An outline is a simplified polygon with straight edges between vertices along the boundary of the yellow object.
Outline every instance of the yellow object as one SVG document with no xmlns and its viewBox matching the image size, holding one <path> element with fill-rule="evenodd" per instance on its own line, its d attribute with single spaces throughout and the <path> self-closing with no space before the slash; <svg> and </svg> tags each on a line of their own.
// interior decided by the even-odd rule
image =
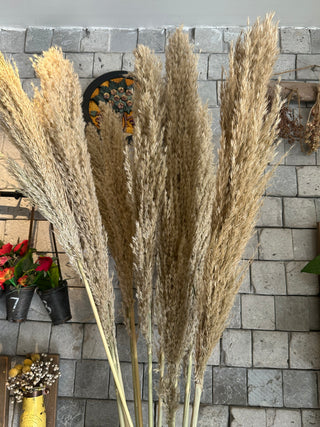
<svg viewBox="0 0 320 427">
<path fill-rule="evenodd" d="M 31 359 L 34 363 L 35 362 L 40 360 L 40 354 L 36 353 L 37 354 L 33 354 L 31 355 Z"/>
<path fill-rule="evenodd" d="M 23 365 L 27 365 L 31 366 L 33 362 L 31 359 L 27 358 L 26 358 L 23 363 L 25 364 Z"/>
<path fill-rule="evenodd" d="M 15 367 L 11 369 L 10 369 L 9 373 L 9 377 L 14 377 L 18 375 L 20 371 Z"/>
<path fill-rule="evenodd" d="M 23 397 L 22 411 L 20 419 L 20 427 L 46 427 L 46 413 L 44 403 L 44 399 L 42 391 L 38 391 L 42 394 L 35 397 Z"/>
<path fill-rule="evenodd" d="M 14 366 L 14 368 L 20 371 L 22 370 L 23 366 L 22 364 L 18 364 Z"/>
<path fill-rule="evenodd" d="M 30 371 L 31 370 L 30 365 L 25 365 L 24 367 L 23 365 L 22 372 L 25 373 L 26 373 Z"/>
</svg>

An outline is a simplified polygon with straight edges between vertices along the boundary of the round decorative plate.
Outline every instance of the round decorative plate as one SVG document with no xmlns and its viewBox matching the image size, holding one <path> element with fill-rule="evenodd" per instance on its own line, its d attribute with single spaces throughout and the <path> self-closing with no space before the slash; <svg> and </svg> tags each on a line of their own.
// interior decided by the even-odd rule
<svg viewBox="0 0 320 427">
<path fill-rule="evenodd" d="M 133 134 L 133 129 L 134 123 L 132 113 L 133 83 L 133 79 L 127 77 L 128 72 L 124 71 L 114 71 L 101 75 L 88 86 L 83 96 L 83 103 L 82 105 L 84 117 L 87 123 L 93 123 L 98 128 L 100 127 L 99 123 L 100 115 L 99 103 L 101 102 L 110 103 L 116 112 L 122 114 L 123 131 L 129 134 Z"/>
</svg>

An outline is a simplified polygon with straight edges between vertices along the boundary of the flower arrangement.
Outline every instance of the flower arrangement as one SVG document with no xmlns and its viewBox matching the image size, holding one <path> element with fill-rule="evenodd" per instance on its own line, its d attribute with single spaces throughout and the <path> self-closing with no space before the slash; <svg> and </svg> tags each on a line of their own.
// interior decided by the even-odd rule
<svg viewBox="0 0 320 427">
<path fill-rule="evenodd" d="M 45 256 L 39 256 L 36 262 L 33 261 L 34 248 L 28 248 L 28 240 L 23 240 L 23 241 L 14 246 L 10 243 L 4 244 L 0 242 L 1 246 L 0 251 L 0 287 L 3 291 L 6 285 L 11 285 L 16 288 L 20 288 L 30 286 L 37 286 L 40 290 L 44 290 L 52 288 L 58 287 L 59 283 L 59 272 L 57 264 L 54 262 L 53 258 Z"/>
<path fill-rule="evenodd" d="M 9 372 L 9 376 L 6 385 L 8 390 L 12 391 L 17 402 L 22 402 L 23 397 L 24 397 L 36 390 L 42 389 L 46 395 L 49 393 L 48 387 L 52 386 L 61 374 L 58 365 L 54 364 L 52 358 L 48 358 L 46 354 L 41 354 L 36 353 L 36 354 L 27 355 L 22 364 L 16 364 Z"/>
</svg>

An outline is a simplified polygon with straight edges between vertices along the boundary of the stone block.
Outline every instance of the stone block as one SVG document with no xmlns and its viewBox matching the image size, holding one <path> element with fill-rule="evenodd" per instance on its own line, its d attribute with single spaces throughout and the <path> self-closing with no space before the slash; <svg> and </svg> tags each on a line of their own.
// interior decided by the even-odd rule
<svg viewBox="0 0 320 427">
<path fill-rule="evenodd" d="M 94 323 L 95 321 L 91 306 L 85 288 L 77 288 L 69 287 L 68 291 L 69 293 L 70 306 L 72 317 L 72 322 L 87 323 Z"/>
<path fill-rule="evenodd" d="M 26 33 L 25 52 L 30 53 L 40 53 L 49 49 L 51 45 L 53 34 L 53 29 L 46 27 L 28 27 Z"/>
<path fill-rule="evenodd" d="M 284 263 L 280 262 L 270 261 L 254 261 L 251 266 L 251 280 L 254 293 L 260 294 L 279 295 L 286 295 L 286 285 L 285 268 Z"/>
<path fill-rule="evenodd" d="M 216 28 L 195 28 L 195 50 L 199 52 L 218 53 L 223 53 L 223 48 L 222 31 Z"/>
<path fill-rule="evenodd" d="M 285 163 L 284 155 L 285 153 L 285 147 L 284 149 L 285 144 L 284 141 L 280 141 L 277 147 L 274 158 L 268 163 L 273 166 L 278 165 L 284 165 Z"/>
<path fill-rule="evenodd" d="M 197 66 L 198 70 L 198 79 L 201 80 L 207 80 L 208 74 L 208 66 L 209 56 L 206 54 L 200 54 L 196 57 L 198 58 L 198 62 Z"/>
<path fill-rule="evenodd" d="M 295 68 L 295 64 L 296 56 L 292 54 L 280 54 L 276 62 L 273 70 L 274 74 L 280 73 L 289 70 L 294 70 Z M 291 72 L 285 74 L 285 80 L 294 80 L 295 78 L 295 71 L 289 71 Z M 278 79 L 279 76 L 275 75 L 273 79 Z"/>
<path fill-rule="evenodd" d="M 17 28 L 0 28 L 0 51 L 4 53 L 6 52 L 13 53 L 18 53 L 24 51 L 25 43 L 25 36 L 26 30 Z"/>
<path fill-rule="evenodd" d="M 225 330 L 223 334 L 222 341 L 222 356 L 223 364 L 227 366 L 242 367 L 252 367 L 252 352 L 251 335 L 251 331 L 233 330 Z"/>
<path fill-rule="evenodd" d="M 93 74 L 93 53 L 67 53 L 66 56 L 67 59 L 72 62 L 74 69 L 74 70 L 78 75 L 80 77 L 90 78 Z"/>
<path fill-rule="evenodd" d="M 294 259 L 293 249 L 292 234 L 292 230 L 288 229 L 266 229 L 261 230 L 259 238 L 260 238 L 259 257 L 260 260 L 290 260 Z"/>
<path fill-rule="evenodd" d="M 229 414 L 228 407 L 220 405 L 210 406 L 201 405 L 199 410 L 198 427 L 213 427 L 211 426 L 228 427 Z"/>
<path fill-rule="evenodd" d="M 125 53 L 123 56 L 123 62 L 122 69 L 126 71 L 133 71 L 134 69 L 135 59 L 134 54 L 130 53 Z"/>
<path fill-rule="evenodd" d="M 131 362 L 130 339 L 128 333 L 124 325 L 117 325 L 117 341 L 118 351 L 120 362 Z M 138 338 L 137 345 L 138 358 L 139 362 L 147 362 L 148 360 L 146 343 L 141 333 L 140 333 Z"/>
<path fill-rule="evenodd" d="M 207 365 L 211 365 L 218 366 L 220 363 L 220 340 L 216 345 L 208 361 Z"/>
<path fill-rule="evenodd" d="M 87 360 L 77 361 L 76 367 L 76 371 L 75 390 L 74 394 L 76 397 L 94 399 L 108 399 L 109 370 L 109 366 L 106 361 L 94 360 L 95 361 Z"/>
<path fill-rule="evenodd" d="M 292 333 L 292 337 L 290 341 L 290 367 L 294 369 L 320 369 L 320 355 L 319 351 L 320 345 L 320 332 L 301 333 L 295 332 L 297 333 Z"/>
<path fill-rule="evenodd" d="M 19 324 L 6 321 L 7 320 L 0 320 L 0 354 L 11 355 L 15 355 L 16 353 L 17 342 L 19 330 Z M 5 299 L 4 295 L 2 299 Z"/>
<path fill-rule="evenodd" d="M 59 260 L 63 279 L 67 280 L 68 286 L 71 287 L 82 287 L 85 285 L 83 285 L 79 276 L 71 265 L 69 258 L 65 253 L 59 253 Z"/>
<path fill-rule="evenodd" d="M 317 276 L 313 274 L 301 273 L 301 269 L 306 265 L 306 262 L 298 262 L 294 261 L 286 264 L 287 287 L 287 291 L 289 295 L 317 295 L 319 292 L 319 282 Z"/>
<path fill-rule="evenodd" d="M 212 120 L 211 129 L 213 134 L 214 140 L 215 162 L 216 161 L 218 160 L 218 155 L 217 151 L 219 142 L 218 139 L 221 133 L 220 122 L 220 109 L 217 107 L 208 109 L 211 115 Z"/>
<path fill-rule="evenodd" d="M 282 202 L 281 198 L 275 197 L 266 197 L 263 199 L 263 203 L 259 211 L 257 223 L 256 225 L 260 227 L 282 227 Z"/>
<path fill-rule="evenodd" d="M 313 199 L 301 198 L 284 198 L 284 224 L 286 227 L 297 228 L 316 228 L 316 224 L 317 220 L 316 215 L 316 210 L 315 203 Z"/>
<path fill-rule="evenodd" d="M 85 91 L 89 85 L 94 79 L 92 78 L 79 78 L 79 82 L 81 87 L 82 93 L 83 95 Z"/>
<path fill-rule="evenodd" d="M 287 153 L 285 160 L 285 164 L 288 165 L 304 166 L 309 165 L 316 165 L 316 158 L 315 153 L 310 154 L 306 155 L 303 151 L 302 153 L 301 148 L 299 143 L 295 143 L 294 145 L 285 142 L 285 150 Z M 302 121 L 306 123 L 310 110 L 302 109 L 301 107 L 300 113 L 302 117 Z M 299 113 L 297 111 L 297 116 Z M 307 117 L 304 116 L 307 115 Z"/>
<path fill-rule="evenodd" d="M 85 425 L 92 427 L 104 427 L 109 425 L 116 427 L 119 425 L 119 421 L 118 410 L 116 401 L 104 400 L 95 400 L 91 399 L 87 401 L 85 417 Z"/>
<path fill-rule="evenodd" d="M 140 44 L 144 45 L 148 47 L 152 50 L 156 52 L 164 52 L 166 36 L 166 32 L 165 29 L 139 29 L 138 32 L 138 44 Z"/>
<path fill-rule="evenodd" d="M 258 331 L 253 331 L 253 367 L 276 368 L 288 368 L 288 332 Z"/>
<path fill-rule="evenodd" d="M 312 28 L 311 30 L 310 28 L 311 44 L 311 53 L 320 53 L 320 29 L 318 28 Z"/>
<path fill-rule="evenodd" d="M 86 401 L 81 399 L 58 398 L 57 407 L 57 422 L 56 420 L 57 427 L 84 427 L 84 421 Z"/>
<path fill-rule="evenodd" d="M 59 363 L 59 367 L 61 372 L 61 377 L 59 378 L 58 389 L 58 396 L 71 397 L 73 396 L 74 389 L 75 375 L 76 361 L 74 360 L 70 360 L 60 359 Z"/>
<path fill-rule="evenodd" d="M 282 387 L 282 376 L 281 371 L 277 370 L 265 369 L 249 369 L 248 372 L 248 401 L 249 405 L 256 406 L 262 406 L 281 407 L 283 406 Z"/>
<path fill-rule="evenodd" d="M 308 297 L 307 300 L 307 308 L 309 312 L 309 327 L 311 331 L 319 331 L 320 329 L 320 298 L 318 297 Z"/>
<path fill-rule="evenodd" d="M 308 371 L 286 370 L 283 373 L 283 382 L 284 402 L 284 406 L 288 407 L 297 408 L 312 408 L 317 407 L 317 393 L 316 376 L 315 372 Z"/>
<path fill-rule="evenodd" d="M 86 324 L 84 327 L 84 333 L 83 348 L 82 355 L 83 359 L 101 359 L 106 360 L 107 358 L 106 354 L 98 328 L 96 324 Z"/>
<path fill-rule="evenodd" d="M 42 322 L 33 322 L 29 321 L 31 322 L 21 323 L 20 328 L 17 346 L 17 354 L 22 355 L 29 353 L 41 352 L 48 353 L 50 332 L 51 332 L 51 324 Z"/>
<path fill-rule="evenodd" d="M 0 297 L 0 318 L 1 320 L 5 320 L 6 318 L 6 303 L 4 295 L 1 299 Z"/>
<path fill-rule="evenodd" d="M 259 244 L 258 241 L 258 237 L 257 233 L 254 233 L 247 244 L 245 250 L 242 255 L 242 259 L 248 259 L 246 260 L 257 259 L 258 257 L 258 248 Z"/>
<path fill-rule="evenodd" d="M 267 190 L 266 192 L 268 196 L 293 196 L 293 197 L 297 195 L 297 187 L 296 170 L 294 166 L 284 166 L 280 165 L 276 170 L 267 185 Z M 269 172 L 270 167 L 266 168 Z"/>
<path fill-rule="evenodd" d="M 91 28 L 86 28 L 84 34 L 83 32 L 83 37 L 80 43 L 80 52 L 106 52 L 110 51 L 110 30 L 106 28 L 89 27 Z"/>
<path fill-rule="evenodd" d="M 83 324 L 70 324 L 66 323 L 61 325 L 53 326 L 52 327 L 49 349 L 51 353 L 59 353 L 61 358 L 70 359 L 80 359 L 82 351 L 83 331 Z"/>
<path fill-rule="evenodd" d="M 266 413 L 265 409 L 249 408 L 245 408 L 231 407 L 231 422 L 230 427 L 266 427 Z"/>
<path fill-rule="evenodd" d="M 320 424 L 320 410 L 302 410 L 302 422 L 303 427 L 312 427 L 319 426 Z"/>
<path fill-rule="evenodd" d="M 293 331 L 309 331 L 309 318 L 307 308 L 307 300 L 305 297 L 295 296 L 275 296 L 276 316 L 276 329 L 280 330 Z"/>
<path fill-rule="evenodd" d="M 313 67 L 313 65 L 318 64 L 319 64 L 320 58 L 320 54 L 316 54 L 310 55 L 299 54 L 298 56 L 297 54 L 297 68 L 302 68 L 311 66 L 309 67 L 311 68 L 302 69 L 297 71 L 297 77 L 299 80 L 302 79 L 318 81 L 318 69 L 317 67 Z"/>
<path fill-rule="evenodd" d="M 200 98 L 201 98 L 203 103 L 207 103 L 209 107 L 212 107 L 217 105 L 217 99 L 216 82 L 214 81 L 199 81 L 198 84 L 198 91 Z"/>
<path fill-rule="evenodd" d="M 244 329 L 255 329 L 274 330 L 275 328 L 274 296 L 246 295 L 242 295 L 242 324 Z"/>
<path fill-rule="evenodd" d="M 250 266 L 247 261 L 242 261 L 242 263 L 247 263 L 247 270 L 244 276 L 243 281 L 240 287 L 239 291 L 240 295 L 242 293 L 251 293 L 251 287 L 250 270 Z"/>
<path fill-rule="evenodd" d="M 301 427 L 301 416 L 300 411 L 295 410 L 279 409 L 266 409 L 267 421 L 267 427 Z"/>
<path fill-rule="evenodd" d="M 138 34 L 136 29 L 118 29 L 112 29 L 110 35 L 110 52 L 132 52 L 136 48 L 137 42 L 137 38 Z"/>
<path fill-rule="evenodd" d="M 133 388 L 132 379 L 132 370 L 131 363 L 121 363 L 121 368 L 124 387 L 126 394 L 126 399 L 129 400 L 134 400 Z M 112 376 L 110 381 L 109 398 L 112 399 L 116 399 L 116 395 L 114 381 Z M 143 365 L 139 363 L 139 374 L 141 391 L 142 393 L 143 377 Z"/>
<path fill-rule="evenodd" d="M 115 53 L 95 53 L 94 60 L 93 76 L 96 77 L 108 72 L 118 70 L 122 69 L 121 68 L 122 58 L 121 54 Z"/>
<path fill-rule="evenodd" d="M 21 79 L 26 78 L 33 78 L 35 77 L 35 73 L 30 59 L 31 55 L 30 54 L 20 53 L 14 53 L 13 55 L 12 53 L 12 58 L 16 64 L 18 68 L 19 72 L 19 75 Z"/>
<path fill-rule="evenodd" d="M 246 397 L 247 382 L 246 379 L 246 368 L 229 368 L 213 368 L 213 404 L 232 405 L 246 405 L 247 398 Z"/>
<path fill-rule="evenodd" d="M 240 311 L 241 313 L 240 300 L 240 295 L 236 295 L 233 306 L 229 314 L 229 317 L 227 321 L 227 327 L 230 328 L 241 328 L 241 316 Z"/>
<path fill-rule="evenodd" d="M 209 56 L 209 65 L 208 78 L 210 79 L 217 80 L 221 80 L 222 76 L 222 71 L 223 69 L 225 79 L 226 75 L 229 71 L 229 58 L 228 54 L 222 54 L 224 53 L 221 54 L 214 54 Z"/>
<path fill-rule="evenodd" d="M 241 33 L 241 32 L 243 29 L 243 28 L 235 26 L 236 27 L 228 27 L 223 30 L 223 36 L 224 46 L 224 50 L 227 52 L 229 49 L 231 42 L 235 43 Z"/>
<path fill-rule="evenodd" d="M 310 53 L 311 49 L 310 42 L 310 36 L 309 29 L 303 28 L 284 27 L 280 29 L 281 47 L 281 53 Z"/>
<path fill-rule="evenodd" d="M 292 232 L 293 239 L 293 243 L 294 259 L 298 261 L 299 260 L 304 260 L 308 261 L 314 258 L 317 250 L 317 233 L 315 229 L 293 229 Z"/>
<path fill-rule="evenodd" d="M 298 188 L 298 192 L 299 196 L 306 197 L 320 197 L 320 168 L 309 166 L 297 167 Z M 320 56 L 319 59 L 320 61 Z"/>
<path fill-rule="evenodd" d="M 83 29 L 81 28 L 59 27 L 54 29 L 52 43 L 53 46 L 57 46 L 62 48 L 63 52 L 80 52 L 80 42 L 83 36 Z"/>
</svg>

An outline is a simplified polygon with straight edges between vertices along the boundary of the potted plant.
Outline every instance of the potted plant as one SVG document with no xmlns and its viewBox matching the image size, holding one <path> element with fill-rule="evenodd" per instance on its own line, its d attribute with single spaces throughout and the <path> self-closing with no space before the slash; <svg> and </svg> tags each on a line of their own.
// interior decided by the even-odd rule
<svg viewBox="0 0 320 427">
<path fill-rule="evenodd" d="M 31 354 L 26 357 L 22 364 L 17 364 L 10 370 L 6 385 L 9 390 L 13 392 L 16 402 L 23 402 L 20 420 L 20 427 L 29 427 L 34 425 L 46 427 L 46 414 L 43 396 L 49 393 L 49 387 L 60 377 L 60 371 L 58 365 L 54 364 L 52 358 L 48 358 L 46 354 Z"/>
<path fill-rule="evenodd" d="M 6 295 L 7 317 L 8 321 L 15 321 L 20 322 L 26 319 L 31 302 L 35 286 L 33 283 L 27 282 L 25 273 L 32 267 L 33 263 L 32 255 L 35 250 L 32 248 L 28 248 L 28 240 L 24 240 L 14 246 L 10 243 L 4 244 L 0 241 L 0 285 L 2 292 L 5 291 Z"/>
<path fill-rule="evenodd" d="M 61 275 L 60 273 L 58 264 L 54 260 L 53 258 L 46 256 L 39 256 L 39 257 L 34 266 L 34 270 L 30 274 L 30 279 L 37 288 L 37 292 L 41 299 L 54 325 L 57 325 L 65 322 L 71 319 L 70 307 L 68 294 L 67 281 L 59 279 Z"/>
</svg>

